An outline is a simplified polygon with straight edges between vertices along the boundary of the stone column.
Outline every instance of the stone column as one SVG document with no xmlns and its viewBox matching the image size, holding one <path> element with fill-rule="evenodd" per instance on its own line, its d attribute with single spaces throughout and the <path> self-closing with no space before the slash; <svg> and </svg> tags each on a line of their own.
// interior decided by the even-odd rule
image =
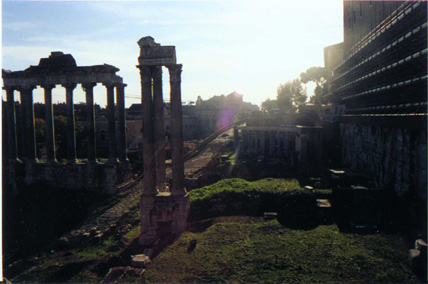
<svg viewBox="0 0 428 284">
<path fill-rule="evenodd" d="M 266 139 L 265 130 L 262 130 L 260 131 L 261 135 L 261 139 L 260 137 L 261 141 L 260 139 L 261 143 L 261 153 L 262 155 L 266 155 L 265 142 L 266 142 L 265 139 Z"/>
<path fill-rule="evenodd" d="M 185 195 L 186 191 L 184 187 L 184 166 L 183 143 L 182 114 L 181 91 L 181 80 L 182 64 L 175 64 L 168 67 L 170 75 L 170 84 L 171 94 L 170 99 L 171 109 L 170 113 L 171 119 L 171 139 L 172 161 L 172 172 L 173 182 L 171 194 L 174 195 Z"/>
<path fill-rule="evenodd" d="M 166 168 L 165 161 L 166 157 L 165 148 L 165 133 L 164 126 L 163 105 L 162 78 L 162 67 L 153 67 L 152 71 L 153 83 L 153 100 L 154 108 L 153 106 L 154 116 L 154 133 L 155 149 L 156 171 L 156 184 L 161 192 L 165 192 L 165 180 Z"/>
<path fill-rule="evenodd" d="M 152 94 L 151 71 L 150 67 L 139 66 L 141 79 L 142 91 L 142 117 L 143 153 L 144 177 L 144 184 L 143 195 L 150 196 L 157 194 L 156 185 L 156 176 L 155 159 L 154 134 L 153 123 L 152 98 Z"/>
<path fill-rule="evenodd" d="M 54 162 L 56 161 L 55 152 L 55 148 L 54 125 L 53 117 L 52 94 L 52 89 L 55 88 L 55 85 L 42 85 L 42 88 L 44 88 L 45 108 L 45 124 L 46 128 L 45 129 L 46 133 L 45 134 L 46 140 L 47 158 L 48 162 Z"/>
<path fill-rule="evenodd" d="M 67 159 L 69 163 L 76 163 L 76 151 L 75 128 L 75 121 L 74 110 L 73 95 L 73 91 L 76 86 L 75 82 L 74 83 L 66 84 L 61 85 L 66 89 L 66 104 L 67 126 Z"/>
<path fill-rule="evenodd" d="M 273 131 L 269 131 L 270 146 L 269 149 L 269 155 L 272 156 L 274 152 L 275 148 L 275 135 Z"/>
<path fill-rule="evenodd" d="M 96 83 L 83 83 L 82 86 L 85 92 L 86 100 L 86 107 L 88 127 L 88 161 L 93 163 L 96 162 L 96 140 L 95 123 L 94 106 L 93 87 L 96 86 Z"/>
<path fill-rule="evenodd" d="M 126 128 L 125 105 L 125 95 L 124 88 L 128 85 L 119 82 L 116 86 L 116 96 L 118 112 L 118 121 L 117 125 L 118 139 L 119 142 L 117 152 L 118 150 L 118 157 L 120 162 L 124 162 L 127 161 L 127 151 L 126 132 Z"/>
<path fill-rule="evenodd" d="M 36 161 L 36 149 L 35 132 L 34 115 L 33 96 L 32 92 L 35 86 L 25 86 L 20 88 L 21 96 L 21 101 L 23 108 L 24 122 L 25 126 L 24 131 L 24 147 L 26 154 L 26 158 L 29 160 Z"/>
<path fill-rule="evenodd" d="M 3 88 L 6 90 L 7 102 L 7 129 L 9 158 L 9 162 L 13 162 L 18 160 L 17 152 L 17 148 L 16 125 L 16 115 L 15 110 L 14 93 L 14 89 L 12 88 Z"/>
<path fill-rule="evenodd" d="M 114 105 L 114 87 L 115 87 L 113 83 L 107 82 L 109 83 L 103 83 L 107 90 L 107 109 L 108 131 L 108 146 L 109 148 L 108 163 L 113 163 L 117 162 L 117 157 L 116 128 L 115 116 Z"/>
</svg>

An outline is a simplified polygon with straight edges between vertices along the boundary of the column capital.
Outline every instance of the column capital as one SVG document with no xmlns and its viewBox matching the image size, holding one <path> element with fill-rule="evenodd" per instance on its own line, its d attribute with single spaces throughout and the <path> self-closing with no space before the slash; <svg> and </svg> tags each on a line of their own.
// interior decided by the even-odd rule
<svg viewBox="0 0 428 284">
<path fill-rule="evenodd" d="M 22 85 L 18 87 L 15 89 L 21 92 L 24 91 L 31 91 L 37 87 L 36 85 Z"/>
<path fill-rule="evenodd" d="M 56 85 L 54 84 L 45 84 L 41 85 L 42 88 L 46 90 L 46 89 L 50 89 L 50 90 L 56 87 Z"/>
<path fill-rule="evenodd" d="M 114 88 L 116 84 L 113 82 L 102 82 L 102 85 L 106 87 L 107 88 Z"/>
<path fill-rule="evenodd" d="M 152 72 L 151 68 L 147 66 L 143 66 L 139 65 L 140 66 L 137 66 L 140 70 L 141 83 L 147 83 L 151 82 Z"/>
<path fill-rule="evenodd" d="M 170 77 L 170 82 L 172 83 L 177 82 L 181 82 L 182 64 L 176 64 L 172 65 L 168 65 L 167 67 L 169 71 Z"/>
<path fill-rule="evenodd" d="M 64 88 L 73 90 L 76 86 L 78 84 L 74 83 L 65 83 L 67 84 L 62 84 L 62 85 Z"/>
<path fill-rule="evenodd" d="M 154 66 L 154 68 L 153 66 L 151 70 L 152 74 L 152 77 L 155 79 L 161 79 L 162 77 L 162 67 L 160 66 Z"/>
<path fill-rule="evenodd" d="M 118 87 L 127 87 L 127 84 L 123 83 L 116 83 L 115 86 Z"/>
<path fill-rule="evenodd" d="M 97 83 L 93 82 L 90 82 L 86 83 L 82 83 L 81 85 L 84 91 L 87 91 L 85 90 L 90 89 L 97 85 Z"/>
<path fill-rule="evenodd" d="M 6 91 L 12 91 L 17 90 L 19 89 L 15 86 L 5 86 L 1 88 Z"/>
</svg>

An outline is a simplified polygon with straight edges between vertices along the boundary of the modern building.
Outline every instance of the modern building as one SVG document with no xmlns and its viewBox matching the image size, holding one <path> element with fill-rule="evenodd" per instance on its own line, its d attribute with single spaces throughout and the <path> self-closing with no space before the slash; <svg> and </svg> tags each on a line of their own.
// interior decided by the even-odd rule
<svg viewBox="0 0 428 284">
<path fill-rule="evenodd" d="M 412 190 L 422 197 L 426 197 L 427 143 L 426 137 L 427 103 L 427 3 L 423 1 L 344 1 L 344 43 L 325 48 L 325 57 L 326 67 L 330 72 L 328 95 L 323 98 L 332 105 L 332 114 L 339 125 L 340 135 L 341 161 L 345 166 L 370 173 L 373 177 L 376 185 L 380 187 L 393 188 L 399 196 Z"/>
</svg>

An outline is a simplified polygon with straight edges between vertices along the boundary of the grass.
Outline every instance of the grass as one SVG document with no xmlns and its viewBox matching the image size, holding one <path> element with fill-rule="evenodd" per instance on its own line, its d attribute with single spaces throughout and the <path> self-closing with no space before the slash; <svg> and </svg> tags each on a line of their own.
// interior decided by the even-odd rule
<svg viewBox="0 0 428 284">
<path fill-rule="evenodd" d="M 145 282 L 157 282 L 170 283 L 199 281 L 268 283 L 277 282 L 297 283 L 331 282 L 340 283 L 358 282 L 417 283 L 418 281 L 406 265 L 407 257 L 404 240 L 396 235 L 360 235 L 340 233 L 336 225 L 321 226 L 309 231 L 287 229 L 278 224 L 276 220 L 266 221 L 260 218 L 240 217 L 223 217 L 202 233 L 185 233 L 172 245 L 160 254 L 146 270 L 143 276 Z M 197 239 L 196 249 L 188 253 L 189 242 Z M 133 282 L 128 277 L 127 282 Z"/>
<path fill-rule="evenodd" d="M 135 237 L 140 233 L 141 227 L 140 225 L 139 225 L 135 227 L 125 235 L 125 238 L 129 240 Z"/>
<path fill-rule="evenodd" d="M 197 200 L 201 200 L 206 199 L 212 197 L 217 194 L 224 192 L 247 193 L 254 191 L 259 192 L 267 192 L 278 193 L 283 192 L 287 190 L 300 190 L 301 187 L 297 180 L 291 180 L 268 178 L 252 182 L 237 178 L 233 178 L 231 179 L 225 179 L 218 182 L 214 184 L 197 189 L 192 190 L 189 196 L 190 202 L 194 202 Z"/>
</svg>

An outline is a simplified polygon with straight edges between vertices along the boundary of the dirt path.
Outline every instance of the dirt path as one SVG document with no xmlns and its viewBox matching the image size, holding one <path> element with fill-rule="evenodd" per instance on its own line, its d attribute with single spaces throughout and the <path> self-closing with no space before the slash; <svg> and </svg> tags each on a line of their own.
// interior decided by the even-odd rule
<svg viewBox="0 0 428 284">
<path fill-rule="evenodd" d="M 101 237 L 108 231 L 115 227 L 115 225 L 122 217 L 125 214 L 131 210 L 139 206 L 139 202 L 142 191 L 143 180 L 141 180 L 129 189 L 127 189 L 128 193 L 122 193 L 124 197 L 122 200 L 97 216 L 91 216 L 84 220 L 80 227 L 64 235 L 68 240 L 92 237 Z M 224 144 L 231 139 L 233 139 L 233 130 L 231 129 L 224 134 L 210 142 L 199 154 L 185 162 L 185 173 L 186 175 L 194 173 L 204 167 L 215 157 L 219 154 Z M 167 175 L 171 175 L 171 169 L 167 169 Z"/>
</svg>

